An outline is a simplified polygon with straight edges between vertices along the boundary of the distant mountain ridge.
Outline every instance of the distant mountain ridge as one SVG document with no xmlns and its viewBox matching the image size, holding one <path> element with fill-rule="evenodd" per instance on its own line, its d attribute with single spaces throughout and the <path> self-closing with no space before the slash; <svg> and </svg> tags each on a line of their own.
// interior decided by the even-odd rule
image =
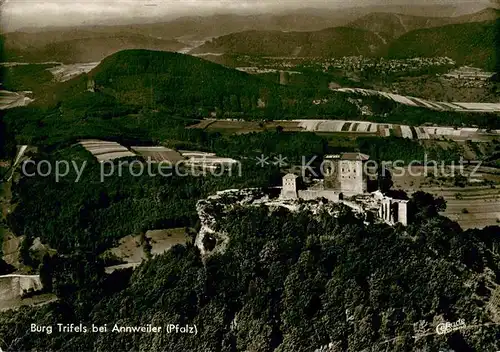
<svg viewBox="0 0 500 352">
<path fill-rule="evenodd" d="M 95 62 L 100 60 L 121 50 L 130 49 L 146 49 L 166 51 L 178 51 L 185 47 L 185 45 L 173 39 L 165 40 L 127 33 L 114 35 L 106 35 L 98 33 L 92 33 L 90 37 L 65 40 L 59 42 L 37 43 L 20 45 L 19 41 L 13 45 L 7 42 L 5 46 L 5 51 L 4 55 L 7 60 L 30 62 L 35 62 L 54 61 L 66 63 L 85 62 Z"/>
<path fill-rule="evenodd" d="M 367 15 L 352 22 L 347 25 L 349 27 L 367 30 L 383 35 L 388 40 L 395 39 L 405 34 L 414 30 L 437 27 L 440 27 L 451 24 L 459 24 L 476 22 L 493 21 L 500 17 L 500 10 L 492 8 L 488 8 L 479 12 L 455 17 L 433 17 L 413 16 L 395 13 L 372 13 Z"/>
<path fill-rule="evenodd" d="M 209 41 L 190 52 L 191 54 L 214 53 L 272 56 L 328 57 L 351 56 L 373 56 L 395 58 L 402 58 L 448 56 L 461 64 L 469 64 L 490 70 L 496 69 L 498 60 L 497 53 L 500 40 L 500 10 L 487 9 L 478 13 L 458 17 L 444 18 L 410 16 L 395 14 L 377 13 L 371 14 L 345 27 L 337 27 L 311 32 L 246 31 L 223 36 Z"/>
<path fill-rule="evenodd" d="M 66 26 L 22 27 L 14 30 L 18 32 L 34 33 L 47 32 L 65 32 L 73 29 L 96 31 L 104 33 L 111 31 L 128 32 L 145 35 L 159 36 L 166 38 L 169 30 L 174 35 L 170 37 L 189 35 L 184 33 L 192 31 L 190 24 L 202 25 L 195 31 L 204 35 L 198 39 L 228 34 L 232 32 L 254 29 L 263 30 L 313 31 L 336 26 L 343 26 L 370 13 L 398 13 L 411 16 L 422 16 L 449 17 L 472 13 L 482 10 L 486 6 L 479 4 L 474 4 L 468 3 L 442 4 L 412 4 L 361 6 L 333 8 L 317 8 L 313 7 L 287 10 L 273 10 L 268 13 L 259 13 L 251 10 L 246 13 L 231 13 L 199 14 L 194 16 L 190 14 L 179 15 L 175 18 L 165 19 L 164 15 L 160 15 L 155 18 L 142 18 L 135 23 L 129 19 L 124 22 L 121 18 L 114 20 L 112 26 L 109 19 L 88 25 Z M 302 18 L 306 20 L 306 24 L 302 24 L 298 21 L 291 26 L 286 22 L 287 18 L 293 21 L 294 17 L 298 20 Z M 230 32 L 219 31 L 216 26 L 232 30 Z M 180 34 L 174 29 L 180 25 L 184 27 Z M 217 32 L 205 32 L 208 28 Z M 231 22 L 239 27 L 232 28 Z M 242 23 L 246 23 L 245 28 L 241 27 Z M 12 28 L 6 32 L 13 32 Z"/>
<path fill-rule="evenodd" d="M 385 56 L 389 47 L 391 57 L 407 57 L 412 54 L 432 54 L 433 50 L 423 50 L 425 44 L 418 35 L 402 37 L 417 30 L 436 28 L 433 41 L 440 42 L 438 36 L 444 26 L 493 21 L 499 18 L 499 10 L 488 8 L 475 13 L 452 17 L 415 16 L 415 14 L 428 14 L 432 11 L 433 16 L 454 14 L 453 7 L 420 7 L 410 6 L 405 12 L 402 6 L 346 9 L 339 11 L 307 9 L 302 13 L 292 12 L 280 14 L 191 16 L 179 18 L 170 22 L 114 26 L 91 26 L 43 30 L 36 32 L 12 32 L 3 35 L 4 49 L 2 61 L 60 61 L 68 63 L 98 61 L 118 51 L 128 49 L 147 49 L 184 52 L 193 47 L 192 54 L 209 53 L 229 53 L 271 56 L 334 57 L 345 56 Z M 439 50 L 435 52 L 448 52 L 460 61 L 464 55 L 452 49 L 450 43 L 459 43 L 453 40 L 444 44 L 449 50 Z M 466 48 L 472 57 L 479 47 L 472 45 L 460 45 L 462 49 Z M 488 51 L 482 51 L 475 62 L 484 61 Z M 376 12 L 366 13 L 374 9 L 391 9 L 390 13 Z M 467 41 L 467 32 L 456 27 L 463 37 L 460 41 Z M 201 38 L 216 37 L 198 47 Z M 491 39 L 486 40 L 475 38 L 480 43 L 491 43 Z M 443 29 L 443 37 L 450 37 L 447 29 Z M 404 39 L 406 48 L 400 45 Z M 478 26 L 470 25 L 471 29 Z"/>
<path fill-rule="evenodd" d="M 194 54 L 206 52 L 217 53 L 225 53 L 270 56 L 335 57 L 364 55 L 362 56 L 373 56 L 385 45 L 381 37 L 369 31 L 345 27 L 336 27 L 313 32 L 289 32 L 267 31 L 248 31 L 231 34 L 214 39 L 195 49 L 189 53 Z"/>
</svg>

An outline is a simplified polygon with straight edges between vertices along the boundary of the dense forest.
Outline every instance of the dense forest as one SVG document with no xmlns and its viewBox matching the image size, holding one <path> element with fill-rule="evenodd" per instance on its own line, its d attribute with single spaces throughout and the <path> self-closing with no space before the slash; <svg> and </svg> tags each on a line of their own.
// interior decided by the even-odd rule
<svg viewBox="0 0 500 352">
<path fill-rule="evenodd" d="M 416 215 L 415 223 L 407 228 L 394 228 L 383 225 L 366 225 L 346 208 L 340 206 L 338 218 L 324 213 L 314 216 L 306 211 L 291 213 L 285 209 L 271 211 L 268 207 L 236 208 L 221 218 L 217 230 L 226 232 L 231 237 L 226 252 L 203 261 L 196 247 L 191 245 L 174 247 L 171 251 L 142 264 L 135 272 L 119 271 L 105 276 L 102 262 L 91 252 L 79 252 L 70 258 L 56 257 L 45 263 L 54 281 L 54 290 L 61 300 L 40 308 L 27 308 L 1 314 L 0 336 L 12 350 L 95 350 L 230 351 L 311 351 L 331 343 L 332 351 L 366 351 L 386 349 L 393 351 L 425 350 L 486 351 L 499 349 L 500 329 L 492 324 L 499 309 L 497 300 L 499 277 L 498 228 L 462 231 L 457 224 L 436 214 L 443 204 L 424 194 L 416 194 L 410 201 Z M 83 334 L 38 334 L 25 332 L 32 321 L 42 324 L 66 323 L 139 325 L 197 324 L 197 336 L 176 333 L 140 334 L 93 333 Z M 435 335 L 435 326 L 443 321 L 454 322 L 462 318 L 468 328 L 444 335 Z"/>
<path fill-rule="evenodd" d="M 78 178 L 75 169 L 66 177 L 57 180 L 53 177 L 34 176 L 21 178 L 19 182 L 13 186 L 13 203 L 17 204 L 15 209 L 6 219 L 13 233 L 26 235 L 29 241 L 37 237 L 61 253 L 71 254 L 76 250 L 91 251 L 95 253 L 101 253 L 122 237 L 151 229 L 158 229 L 195 226 L 198 219 L 195 207 L 197 200 L 224 189 L 238 187 L 262 187 L 279 182 L 280 178 L 279 171 L 272 166 L 265 169 L 255 168 L 254 163 L 242 165 L 241 175 L 235 170 L 234 174 L 222 177 L 210 176 L 182 176 L 162 177 L 154 167 L 152 171 L 158 177 L 152 177 L 146 172 L 138 178 L 127 166 L 123 170 L 101 180 L 101 165 L 80 146 L 75 146 L 48 154 L 41 153 L 33 161 L 48 160 L 54 167 L 56 160 L 66 160 L 76 163 L 79 168 L 85 165 L 83 175 Z M 27 174 L 36 173 L 34 169 L 27 167 Z"/>
<path fill-rule="evenodd" d="M 53 76 L 47 69 L 56 65 L 54 64 L 38 64 L 34 65 L 1 66 L 0 67 L 0 71 L 2 86 L 3 89 L 11 91 L 34 91 L 33 94 L 42 94 L 42 90 L 49 85 L 53 78 Z"/>
<path fill-rule="evenodd" d="M 367 56 L 376 56 L 385 45 L 383 38 L 370 31 L 356 28 L 342 27 L 334 27 L 312 32 L 250 31 L 242 31 L 215 38 L 192 51 L 192 53 L 222 53 L 248 55 L 288 57 L 292 56 L 309 57 L 338 57 L 362 55 Z"/>
</svg>

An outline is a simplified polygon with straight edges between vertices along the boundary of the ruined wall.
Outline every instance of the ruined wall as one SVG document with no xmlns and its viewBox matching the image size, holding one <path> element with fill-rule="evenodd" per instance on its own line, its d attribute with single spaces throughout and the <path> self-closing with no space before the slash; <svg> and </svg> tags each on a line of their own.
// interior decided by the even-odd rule
<svg viewBox="0 0 500 352">
<path fill-rule="evenodd" d="M 338 163 L 335 164 L 329 165 L 328 165 L 325 171 L 324 182 L 324 187 L 327 189 L 331 190 L 335 189 L 336 190 L 340 190 L 341 188 L 340 175 Z"/>
<path fill-rule="evenodd" d="M 398 201 L 398 222 L 405 226 L 409 225 L 408 224 L 408 202 L 406 201 Z"/>
<path fill-rule="evenodd" d="M 379 211 L 379 217 L 386 222 L 392 225 L 399 223 L 405 226 L 409 225 L 408 224 L 408 201 L 404 200 L 399 200 L 387 197 L 382 199 Z"/>
</svg>

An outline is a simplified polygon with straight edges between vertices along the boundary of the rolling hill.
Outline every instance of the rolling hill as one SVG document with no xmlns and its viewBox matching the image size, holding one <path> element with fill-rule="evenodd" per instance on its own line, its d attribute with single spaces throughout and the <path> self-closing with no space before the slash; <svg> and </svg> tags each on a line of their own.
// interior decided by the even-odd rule
<svg viewBox="0 0 500 352">
<path fill-rule="evenodd" d="M 396 40 L 392 42 L 388 50 L 388 57 L 393 58 L 427 57 L 440 56 L 446 56 L 452 58 L 460 64 L 466 64 L 490 70 L 497 68 L 497 51 L 499 35 L 500 20 L 486 22 L 457 24 L 434 28 L 417 30 L 407 33 Z"/>
<path fill-rule="evenodd" d="M 342 25 L 348 23 L 348 20 L 337 15 L 329 16 L 323 16 L 318 14 L 298 13 L 289 13 L 291 14 L 272 15 L 268 14 L 252 15 L 242 15 L 228 14 L 208 16 L 188 16 L 179 18 L 170 22 L 147 25 L 141 25 L 129 26 L 123 30 L 131 31 L 143 34 L 147 33 L 155 36 L 177 38 L 183 38 L 187 40 L 205 40 L 209 38 L 221 36 L 232 33 L 250 30 L 307 31 L 318 30 L 334 26 Z"/>
<path fill-rule="evenodd" d="M 23 44 L 12 45 L 10 39 L 5 42 L 5 59 L 9 61 L 38 62 L 54 61 L 66 63 L 85 62 L 92 62 L 99 61 L 108 56 L 118 51 L 128 49 L 147 49 L 169 51 L 174 51 L 182 49 L 185 45 L 173 39 L 165 40 L 133 34 L 107 35 L 96 35 L 96 33 L 89 33 L 89 37 L 71 39 L 57 42 L 50 42 L 43 45 L 36 43 L 30 44 L 27 39 Z M 74 36 L 86 35 L 80 32 Z"/>
<path fill-rule="evenodd" d="M 390 13 L 372 13 L 349 24 L 348 26 L 354 28 L 362 29 L 378 33 L 384 37 L 388 41 L 396 38 L 415 29 L 427 28 L 431 26 L 438 25 L 439 21 L 443 22 L 447 20 L 447 18 L 432 18 Z"/>
<path fill-rule="evenodd" d="M 479 47 L 491 50 L 494 46 L 494 21 L 500 17 L 500 11 L 492 8 L 488 8 L 479 12 L 453 17 L 429 17 L 404 14 L 373 12 L 350 23 L 345 27 L 337 27 L 307 32 L 255 31 L 245 31 L 231 34 L 216 38 L 191 51 L 192 54 L 211 53 L 239 54 L 273 56 L 332 57 L 357 55 L 370 56 L 385 56 L 387 46 L 391 46 L 391 57 L 415 57 L 411 54 L 414 50 L 417 56 L 435 56 L 443 52 L 451 53 L 447 55 L 461 61 L 460 54 L 461 50 L 469 56 L 480 55 L 471 63 L 486 62 L 487 52 L 478 52 Z M 435 29 L 425 33 L 433 38 L 421 38 L 422 33 L 418 30 Z M 428 43 L 439 43 L 441 37 L 444 44 L 437 47 Z M 423 49 L 415 51 L 414 47 Z"/>
<path fill-rule="evenodd" d="M 53 43 L 77 39 L 119 35 L 138 35 L 160 39 L 168 39 L 181 38 L 186 41 L 197 41 L 248 30 L 304 31 L 313 31 L 331 27 L 344 25 L 364 14 L 356 11 L 339 12 L 324 10 L 306 9 L 306 10 L 277 14 L 257 14 L 249 15 L 227 14 L 218 14 L 207 16 L 185 16 L 167 21 L 159 18 L 157 22 L 147 23 L 112 25 L 90 25 L 75 27 L 60 27 L 54 26 L 43 28 L 21 28 L 16 31 L 4 33 L 6 45 L 11 49 L 21 49 L 41 47 Z"/>
<path fill-rule="evenodd" d="M 52 43 L 69 41 L 81 39 L 100 37 L 108 35 L 104 32 L 83 28 L 69 28 L 61 30 L 43 30 L 34 32 L 30 31 L 25 32 L 21 31 L 11 32 L 3 34 L 6 49 L 11 50 L 22 50 L 42 48 L 47 45 Z"/>
<path fill-rule="evenodd" d="M 478 12 L 455 17 L 432 17 L 416 16 L 394 13 L 372 13 L 362 17 L 350 23 L 347 27 L 362 29 L 378 33 L 389 41 L 397 38 L 405 34 L 414 30 L 437 27 L 453 24 L 458 24 L 489 21 L 493 21 L 500 17 L 500 11 L 492 8 L 488 8 Z"/>
<path fill-rule="evenodd" d="M 383 39 L 373 33 L 368 31 L 344 27 L 337 27 L 311 32 L 288 32 L 266 31 L 248 31 L 231 34 L 214 39 L 191 51 L 192 54 L 207 53 L 217 53 L 240 54 L 270 56 L 287 56 L 320 57 L 324 56 L 337 57 L 358 55 L 371 56 L 377 53 L 384 45 Z"/>
<path fill-rule="evenodd" d="M 221 106 L 229 108 L 229 104 L 255 104 L 265 91 L 278 90 L 282 89 L 279 85 L 267 82 L 257 77 L 191 56 L 178 53 L 143 50 L 124 50 L 107 57 L 94 69 L 88 73 L 88 78 L 94 80 L 97 92 L 93 94 L 82 93 L 82 84 L 86 84 L 85 76 L 67 82 L 66 88 L 60 90 L 64 101 L 68 102 L 73 101 L 79 106 L 83 106 L 88 99 L 95 100 L 99 97 L 108 97 L 120 104 L 139 106 L 161 106 L 169 108 L 184 108 L 193 110 L 202 107 L 213 108 Z M 233 102 L 229 102 L 232 95 Z"/>
<path fill-rule="evenodd" d="M 305 13 L 293 12 L 276 15 L 267 14 L 249 15 L 228 14 L 207 16 L 186 16 L 167 22 L 149 23 L 125 25 L 99 25 L 76 27 L 52 27 L 39 29 L 29 28 L 2 34 L 5 49 L 1 61 L 24 61 L 37 62 L 50 60 L 63 61 L 67 63 L 72 63 L 88 61 L 97 61 L 119 50 L 139 48 L 175 51 L 188 47 L 193 47 L 208 39 L 236 32 L 249 30 L 296 31 L 312 31 L 345 24 L 358 17 L 356 14 L 348 15 L 331 12 L 326 13 L 310 12 Z"/>
</svg>

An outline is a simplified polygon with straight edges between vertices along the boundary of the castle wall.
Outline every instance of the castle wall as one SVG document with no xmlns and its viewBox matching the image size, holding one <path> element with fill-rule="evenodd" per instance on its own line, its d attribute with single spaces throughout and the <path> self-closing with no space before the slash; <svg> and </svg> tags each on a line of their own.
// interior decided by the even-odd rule
<svg viewBox="0 0 500 352">
<path fill-rule="evenodd" d="M 281 192 L 280 197 L 280 198 L 287 199 L 296 199 L 298 198 L 297 193 L 289 190 L 288 191 L 283 189 Z"/>
<path fill-rule="evenodd" d="M 327 190 L 301 190 L 297 192 L 300 199 L 309 200 L 314 200 L 320 198 L 324 198 L 330 200 L 328 201 L 337 202 L 341 199 L 341 193 Z"/>
</svg>

